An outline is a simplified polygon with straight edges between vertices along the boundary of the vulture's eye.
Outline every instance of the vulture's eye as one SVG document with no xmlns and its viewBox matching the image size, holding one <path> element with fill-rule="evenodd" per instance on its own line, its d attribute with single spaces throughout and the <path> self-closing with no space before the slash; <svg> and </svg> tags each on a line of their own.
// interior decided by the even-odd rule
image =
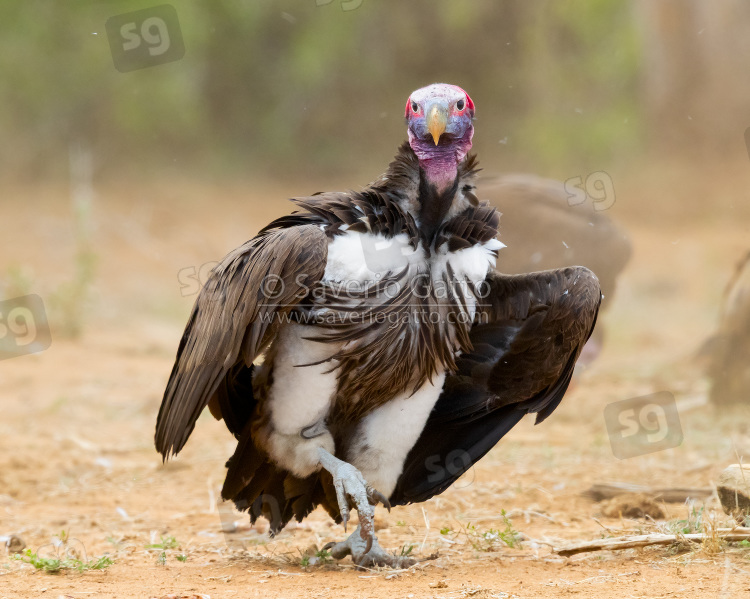
<svg viewBox="0 0 750 599">
<path fill-rule="evenodd" d="M 456 104 L 456 108 L 458 111 L 462 111 L 464 109 L 465 105 L 465 101 L 464 99 L 460 99 Z"/>
<path fill-rule="evenodd" d="M 415 102 L 412 101 L 411 106 L 411 107 L 412 110 L 415 114 L 419 112 L 419 105 Z"/>
</svg>

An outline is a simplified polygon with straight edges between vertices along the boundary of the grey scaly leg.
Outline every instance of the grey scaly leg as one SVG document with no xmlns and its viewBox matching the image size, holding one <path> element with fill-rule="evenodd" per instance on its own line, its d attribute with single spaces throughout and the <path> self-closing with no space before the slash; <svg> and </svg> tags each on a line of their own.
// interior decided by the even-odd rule
<svg viewBox="0 0 750 599">
<path fill-rule="evenodd" d="M 390 505 L 386 497 L 376 490 L 370 487 L 360 472 L 352 465 L 337 458 L 324 449 L 318 448 L 321 465 L 332 475 L 338 503 L 345 530 L 349 519 L 349 502 L 347 498 L 351 498 L 358 512 L 360 525 L 355 533 L 359 533 L 360 538 L 364 542 L 363 553 L 368 553 L 376 540 L 374 532 L 374 505 L 381 503 L 390 510 Z"/>
</svg>

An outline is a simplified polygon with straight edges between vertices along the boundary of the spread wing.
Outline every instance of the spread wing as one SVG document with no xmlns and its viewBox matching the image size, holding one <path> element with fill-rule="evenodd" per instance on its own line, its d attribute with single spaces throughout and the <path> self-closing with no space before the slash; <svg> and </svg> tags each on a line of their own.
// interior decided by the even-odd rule
<svg viewBox="0 0 750 599">
<path fill-rule="evenodd" d="M 287 313 L 306 296 L 311 287 L 322 278 L 327 258 L 327 238 L 319 226 L 301 225 L 261 234 L 230 253 L 214 270 L 197 299 L 179 346 L 176 359 L 158 415 L 155 438 L 156 449 L 166 458 L 182 449 L 193 429 L 198 416 L 215 396 L 219 399 L 211 406 L 215 416 L 223 416 L 230 430 L 237 434 L 254 406 L 249 384 L 252 362 L 271 341 L 282 319 L 278 316 Z M 250 393 L 244 405 L 227 405 L 227 387 L 242 387 Z"/>
<path fill-rule="evenodd" d="M 569 267 L 563 269 L 519 275 L 490 274 L 487 280 L 487 293 L 470 334 L 474 350 L 457 359 L 458 371 L 447 378 L 442 392 L 418 440 L 407 457 L 402 474 L 390 499 L 392 505 L 420 502 L 444 491 L 462 474 L 485 454 L 527 413 L 537 413 L 536 423 L 541 422 L 558 406 L 569 385 L 575 364 L 583 346 L 593 331 L 601 300 L 598 280 L 592 272 L 582 267 Z"/>
</svg>

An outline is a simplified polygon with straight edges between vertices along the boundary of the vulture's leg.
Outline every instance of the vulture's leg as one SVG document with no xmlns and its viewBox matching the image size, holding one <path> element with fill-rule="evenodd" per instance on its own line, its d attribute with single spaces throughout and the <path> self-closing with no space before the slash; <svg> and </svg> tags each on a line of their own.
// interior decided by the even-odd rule
<svg viewBox="0 0 750 599">
<path fill-rule="evenodd" d="M 356 565 L 362 568 L 367 568 L 381 566 L 388 566 L 394 568 L 405 568 L 416 564 L 416 559 L 405 556 L 399 556 L 386 552 L 379 544 L 376 537 L 372 535 L 372 543 L 368 550 L 368 545 L 361 535 L 361 525 L 344 541 L 328 543 L 323 550 L 329 550 L 333 558 L 338 560 L 350 555 Z"/>
<path fill-rule="evenodd" d="M 323 448 L 319 448 L 318 452 L 321 465 L 332 475 L 340 511 L 345 529 L 349 519 L 349 497 L 353 501 L 358 513 L 360 524 L 358 528 L 359 535 L 365 544 L 364 553 L 368 552 L 376 539 L 374 532 L 374 505 L 381 501 L 389 510 L 390 506 L 386 497 L 370 486 L 359 471 L 352 465 L 337 458 Z"/>
</svg>

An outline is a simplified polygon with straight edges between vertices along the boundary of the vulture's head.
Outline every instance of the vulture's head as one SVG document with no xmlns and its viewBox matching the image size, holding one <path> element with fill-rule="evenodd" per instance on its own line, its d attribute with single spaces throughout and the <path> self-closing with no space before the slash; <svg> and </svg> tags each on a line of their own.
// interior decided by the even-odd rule
<svg viewBox="0 0 750 599">
<path fill-rule="evenodd" d="M 413 92 L 407 101 L 405 111 L 410 145 L 419 159 L 428 179 L 439 188 L 453 181 L 456 175 L 456 167 L 472 146 L 473 127 L 472 123 L 475 112 L 473 101 L 463 89 L 455 85 L 436 83 L 419 89 Z"/>
</svg>

